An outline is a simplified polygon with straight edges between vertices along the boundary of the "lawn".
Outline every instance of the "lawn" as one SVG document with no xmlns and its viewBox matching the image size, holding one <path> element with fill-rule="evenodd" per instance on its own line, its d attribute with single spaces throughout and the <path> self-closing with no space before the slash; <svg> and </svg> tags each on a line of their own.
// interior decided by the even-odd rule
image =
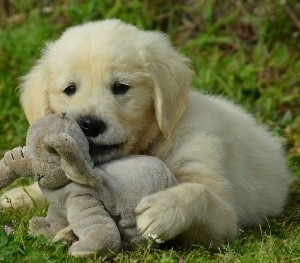
<svg viewBox="0 0 300 263">
<path fill-rule="evenodd" d="M 224 96 L 242 105 L 270 130 L 281 141 L 285 148 L 292 179 L 290 197 L 283 215 L 279 218 L 266 220 L 265 224 L 241 229 L 237 239 L 217 248 L 206 248 L 199 246 L 181 248 L 164 245 L 159 247 L 153 244 L 119 255 L 114 260 L 118 262 L 300 262 L 300 2 L 295 0 L 277 1 L 264 0 L 258 1 L 219 1 L 215 0 L 169 1 L 106 0 L 100 1 L 59 0 L 45 1 L 23 0 L 1 0 L 0 5 L 0 157 L 9 149 L 24 144 L 25 136 L 28 125 L 18 101 L 17 87 L 19 82 L 19 77 L 26 73 L 38 57 L 45 41 L 54 40 L 68 26 L 92 20 L 115 17 L 131 23 L 143 29 L 162 30 L 169 34 L 175 46 L 192 60 L 192 66 L 195 72 L 193 87 L 206 93 Z M 7 262 L 53 262 L 94 262 L 94 260 L 76 260 L 66 255 L 66 247 L 61 244 L 51 245 L 43 237 L 35 238 L 27 234 L 28 220 L 34 215 L 45 214 L 45 210 L 21 211 L 8 210 L 0 212 L 0 262 Z M 21 180 L 16 184 L 28 184 L 27 180 Z"/>
</svg>

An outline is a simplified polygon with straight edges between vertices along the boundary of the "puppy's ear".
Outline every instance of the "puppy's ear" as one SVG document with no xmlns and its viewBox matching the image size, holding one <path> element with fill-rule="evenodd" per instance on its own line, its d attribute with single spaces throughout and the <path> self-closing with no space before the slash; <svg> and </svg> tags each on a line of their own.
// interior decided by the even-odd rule
<svg viewBox="0 0 300 263">
<path fill-rule="evenodd" d="M 181 55 L 172 47 L 168 38 L 164 34 L 155 32 L 143 32 L 141 42 L 143 46 L 144 58 L 148 69 L 153 79 L 154 91 L 153 95 L 156 118 L 159 126 L 163 134 L 166 138 L 170 136 L 172 129 L 180 118 L 185 109 L 191 82 L 192 72 L 188 66 L 189 60 L 185 57 Z"/>
<path fill-rule="evenodd" d="M 30 124 L 31 124 L 41 117 L 47 114 L 47 100 L 46 96 L 48 79 L 44 63 L 43 58 L 38 61 L 38 62 L 32 69 L 28 74 L 21 78 L 21 83 L 19 89 L 21 95 L 20 100 L 26 116 Z"/>
</svg>

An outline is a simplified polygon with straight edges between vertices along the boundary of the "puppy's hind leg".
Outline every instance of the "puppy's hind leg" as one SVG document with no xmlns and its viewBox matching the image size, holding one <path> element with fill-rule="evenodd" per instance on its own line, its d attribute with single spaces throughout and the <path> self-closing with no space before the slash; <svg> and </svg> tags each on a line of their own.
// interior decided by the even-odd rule
<svg viewBox="0 0 300 263">
<path fill-rule="evenodd" d="M 46 203 L 46 201 L 42 194 L 37 182 L 31 185 L 23 187 L 17 187 L 10 190 L 2 194 L 0 198 L 0 208 L 8 208 L 12 207 L 16 209 L 28 208 L 32 208 L 36 206 L 39 208 L 43 207 Z"/>
</svg>

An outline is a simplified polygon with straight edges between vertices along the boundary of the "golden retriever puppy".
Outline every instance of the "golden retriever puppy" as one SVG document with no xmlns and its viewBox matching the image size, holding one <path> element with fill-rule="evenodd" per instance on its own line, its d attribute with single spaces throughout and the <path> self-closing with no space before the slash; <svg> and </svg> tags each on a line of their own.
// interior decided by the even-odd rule
<svg viewBox="0 0 300 263">
<path fill-rule="evenodd" d="M 29 122 L 32 123 L 46 114 L 65 111 L 77 120 L 90 142 L 90 152 L 95 162 L 100 163 L 123 156 L 134 154 L 146 154 L 156 156 L 162 159 L 178 179 L 179 185 L 144 198 L 136 208 L 138 229 L 145 237 L 149 234 L 156 234 L 163 240 L 176 238 L 186 243 L 198 243 L 207 244 L 233 238 L 240 226 L 261 223 L 266 216 L 277 216 L 282 210 L 286 199 L 289 179 L 281 147 L 267 131 L 242 109 L 229 101 L 190 90 L 192 72 L 188 66 L 188 59 L 176 52 L 165 35 L 157 32 L 146 32 L 117 20 L 107 20 L 99 22 L 92 22 L 70 28 L 55 42 L 47 44 L 40 59 L 29 73 L 24 77 L 20 88 L 22 105 Z M 28 205 L 32 200 L 18 187 L 4 195 L 10 197 L 13 207 Z M 39 204 L 43 199 L 36 185 L 28 187 L 28 191 Z M 2 197 L 2 205 L 6 207 L 5 197 Z"/>
</svg>

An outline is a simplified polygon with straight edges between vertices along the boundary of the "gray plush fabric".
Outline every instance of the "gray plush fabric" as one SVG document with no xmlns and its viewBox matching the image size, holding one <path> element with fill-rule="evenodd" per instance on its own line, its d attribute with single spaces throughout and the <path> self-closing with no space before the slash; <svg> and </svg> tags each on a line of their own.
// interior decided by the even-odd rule
<svg viewBox="0 0 300 263">
<path fill-rule="evenodd" d="M 49 209 L 46 218 L 38 217 L 31 219 L 29 226 L 30 232 L 37 235 L 42 234 L 53 240 L 70 239 L 71 245 L 68 252 L 73 256 L 82 257 L 97 253 L 101 256 L 109 257 L 118 252 L 123 248 L 127 249 L 134 245 L 144 241 L 137 232 L 134 210 L 139 202 L 143 197 L 176 185 L 176 179 L 162 161 L 154 157 L 137 155 L 123 158 L 95 167 L 90 157 L 88 142 L 77 123 L 69 118 L 60 116 L 56 113 L 44 117 L 29 128 L 25 147 L 12 150 L 14 159 L 11 152 L 6 154 L 0 164 L 0 188 L 5 187 L 18 177 L 25 176 L 34 176 L 38 181 L 43 194 L 49 203 Z"/>
</svg>

